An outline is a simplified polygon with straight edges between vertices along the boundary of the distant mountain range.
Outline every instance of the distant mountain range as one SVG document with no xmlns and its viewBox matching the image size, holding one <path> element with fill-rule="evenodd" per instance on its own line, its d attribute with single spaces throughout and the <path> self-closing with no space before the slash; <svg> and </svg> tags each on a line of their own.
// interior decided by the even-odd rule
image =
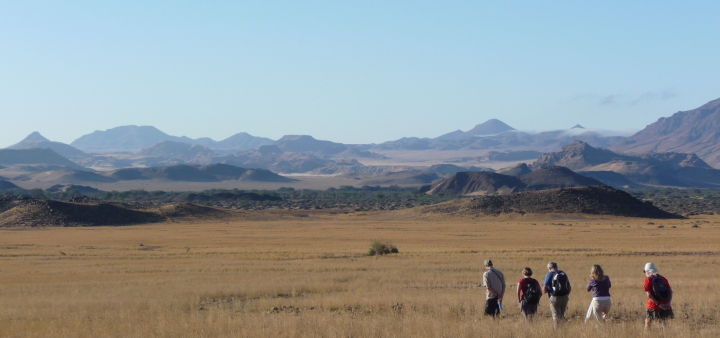
<svg viewBox="0 0 720 338">
<path fill-rule="evenodd" d="M 695 153 L 711 165 L 720 165 L 720 99 L 716 99 L 698 108 L 687 111 L 680 111 L 669 117 L 660 119 L 634 135 L 620 141 L 609 147 L 610 150 L 627 153 L 668 152 Z"/>
<path fill-rule="evenodd" d="M 672 152 L 664 153 L 649 153 L 633 155 L 615 153 L 611 150 L 595 148 L 586 143 L 577 141 L 566 146 L 559 152 L 545 154 L 532 164 L 532 168 L 541 168 L 547 166 L 564 166 L 576 171 L 582 175 L 595 178 L 608 185 L 634 187 L 645 185 L 660 186 L 695 187 L 716 188 L 720 187 L 720 170 L 714 169 L 696 155 Z"/>
<path fill-rule="evenodd" d="M 222 152 L 234 152 L 257 148 L 262 145 L 271 144 L 275 141 L 267 138 L 257 137 L 244 133 L 239 133 L 219 142 L 208 138 L 193 139 L 185 136 L 179 137 L 169 135 L 151 126 L 137 126 L 131 125 L 118 127 L 102 131 L 96 131 L 90 134 L 85 135 L 72 142 L 70 145 L 85 152 L 99 153 L 118 152 L 136 152 L 142 149 L 164 141 L 171 141 L 204 146 Z"/>
</svg>

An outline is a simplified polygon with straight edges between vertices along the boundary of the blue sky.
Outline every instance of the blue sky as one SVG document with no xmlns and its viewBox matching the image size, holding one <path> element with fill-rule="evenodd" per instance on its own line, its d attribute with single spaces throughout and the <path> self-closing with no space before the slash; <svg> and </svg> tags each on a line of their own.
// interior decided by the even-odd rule
<svg viewBox="0 0 720 338">
<path fill-rule="evenodd" d="M 377 143 L 406 136 L 433 137 L 458 129 L 465 130 L 494 117 L 520 130 L 544 130 L 568 128 L 578 123 L 586 127 L 611 130 L 641 129 L 661 117 L 697 107 L 720 96 L 720 61 L 719 2 L 581 1 L 325 1 L 0 1 L 0 115 L 5 126 L 0 136 L 0 147 L 9 146 L 36 130 L 52 140 L 69 143 L 84 134 L 123 125 L 152 125 L 172 135 L 223 139 L 239 132 L 277 139 L 286 134 L 310 134 L 317 138 L 347 143 Z"/>
</svg>

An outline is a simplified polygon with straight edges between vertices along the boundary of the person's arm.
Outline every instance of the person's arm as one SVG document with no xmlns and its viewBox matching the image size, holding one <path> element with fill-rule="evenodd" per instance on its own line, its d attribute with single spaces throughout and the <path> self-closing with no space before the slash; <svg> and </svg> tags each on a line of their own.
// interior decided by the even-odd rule
<svg viewBox="0 0 720 338">
<path fill-rule="evenodd" d="M 483 275 L 483 283 L 489 292 L 492 296 L 497 296 L 497 295 L 492 288 L 490 282 L 490 278 L 488 278 L 489 273 L 486 271 Z"/>
<path fill-rule="evenodd" d="M 548 294 L 549 292 L 549 277 L 548 279 L 549 274 L 546 276 L 542 290 L 544 294 Z"/>
<path fill-rule="evenodd" d="M 592 289 L 595 283 L 594 284 L 594 279 L 590 279 L 586 289 L 586 291 L 590 292 Z"/>
<path fill-rule="evenodd" d="M 502 302 L 506 289 L 506 284 L 503 275 L 503 277 L 499 279 L 501 279 L 502 289 L 500 296 L 498 298 L 499 301 Z"/>
<path fill-rule="evenodd" d="M 521 292 L 522 288 L 521 283 L 518 283 L 517 286 L 517 292 L 518 302 L 521 302 L 522 298 L 521 296 Z"/>
</svg>

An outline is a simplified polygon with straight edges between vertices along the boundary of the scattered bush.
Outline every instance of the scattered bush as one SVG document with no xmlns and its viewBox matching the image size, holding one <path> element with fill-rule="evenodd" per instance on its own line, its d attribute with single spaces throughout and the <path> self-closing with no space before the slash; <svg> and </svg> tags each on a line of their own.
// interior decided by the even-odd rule
<svg viewBox="0 0 720 338">
<path fill-rule="evenodd" d="M 399 253 L 399 250 L 393 245 L 389 243 L 384 243 L 380 240 L 374 240 L 371 244 L 367 255 L 373 256 L 378 255 L 384 255 L 392 253 Z"/>
</svg>

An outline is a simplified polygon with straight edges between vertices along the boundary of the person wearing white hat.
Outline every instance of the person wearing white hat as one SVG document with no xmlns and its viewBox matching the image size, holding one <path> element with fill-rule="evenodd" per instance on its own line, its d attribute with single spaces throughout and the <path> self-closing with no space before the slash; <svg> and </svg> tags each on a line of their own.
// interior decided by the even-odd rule
<svg viewBox="0 0 720 338">
<path fill-rule="evenodd" d="M 651 329 L 652 320 L 659 320 L 664 330 L 666 319 L 674 319 L 674 314 L 671 305 L 672 297 L 673 293 L 669 283 L 665 277 L 659 275 L 658 270 L 653 263 L 647 263 L 644 268 L 643 272 L 645 273 L 646 277 L 644 281 L 644 290 L 648 296 L 647 309 L 645 324 L 645 330 Z"/>
</svg>

